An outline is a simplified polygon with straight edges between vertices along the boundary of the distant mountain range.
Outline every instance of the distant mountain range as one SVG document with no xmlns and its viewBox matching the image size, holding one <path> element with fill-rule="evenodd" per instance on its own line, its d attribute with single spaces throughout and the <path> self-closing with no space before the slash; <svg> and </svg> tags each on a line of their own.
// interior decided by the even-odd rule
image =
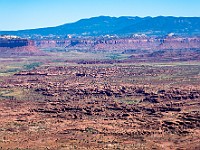
<svg viewBox="0 0 200 150">
<path fill-rule="evenodd" d="M 20 36 L 24 37 L 25 36 L 32 36 L 36 35 L 47 36 L 51 35 L 64 36 L 70 34 L 78 36 L 97 36 L 110 34 L 111 35 L 125 36 L 133 34 L 137 34 L 158 35 L 165 35 L 170 33 L 174 33 L 178 35 L 184 35 L 189 36 L 196 35 L 200 35 L 200 17 L 166 17 L 162 16 L 156 17 L 143 17 L 145 18 L 137 17 L 116 17 L 102 16 L 98 16 L 100 17 L 95 17 L 87 19 L 82 19 L 78 21 L 73 23 L 69 23 L 62 25 L 54 27 L 41 28 L 37 29 L 33 29 L 14 31 L 0 31 L 0 34 L 8 34 Z"/>
</svg>

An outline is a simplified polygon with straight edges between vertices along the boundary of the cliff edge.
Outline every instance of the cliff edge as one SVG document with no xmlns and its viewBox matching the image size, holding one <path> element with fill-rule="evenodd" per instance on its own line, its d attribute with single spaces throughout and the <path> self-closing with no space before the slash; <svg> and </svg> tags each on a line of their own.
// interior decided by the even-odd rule
<svg viewBox="0 0 200 150">
<path fill-rule="evenodd" d="M 16 36 L 4 35 L 2 36 L 0 36 L 0 56 L 11 56 L 15 55 L 20 56 L 26 56 L 39 55 L 43 55 L 43 52 L 42 52 L 34 46 L 34 42 L 30 40 L 21 38 Z"/>
</svg>

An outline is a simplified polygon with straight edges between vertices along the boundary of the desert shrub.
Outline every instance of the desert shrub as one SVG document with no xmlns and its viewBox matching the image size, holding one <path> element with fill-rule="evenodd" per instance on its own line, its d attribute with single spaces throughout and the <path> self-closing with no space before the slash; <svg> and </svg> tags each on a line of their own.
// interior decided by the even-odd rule
<svg viewBox="0 0 200 150">
<path fill-rule="evenodd" d="M 13 68 L 11 69 L 7 69 L 9 70 L 2 71 L 2 73 L 12 73 L 20 71 L 20 69 L 18 68 Z"/>
<path fill-rule="evenodd" d="M 35 63 L 28 64 L 23 67 L 27 70 L 35 69 L 35 68 L 40 66 L 42 63 L 40 62 L 33 62 Z"/>
</svg>

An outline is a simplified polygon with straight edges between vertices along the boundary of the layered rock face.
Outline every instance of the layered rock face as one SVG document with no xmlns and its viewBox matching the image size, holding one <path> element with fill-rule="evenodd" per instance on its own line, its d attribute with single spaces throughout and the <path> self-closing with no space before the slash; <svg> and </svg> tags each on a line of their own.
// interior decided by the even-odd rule
<svg viewBox="0 0 200 150">
<path fill-rule="evenodd" d="M 87 50 L 108 51 L 114 51 L 135 50 L 156 50 L 177 49 L 196 49 L 200 48 L 200 37 L 186 37 L 188 38 L 182 37 L 167 37 L 163 38 L 151 37 L 143 37 L 141 38 L 98 38 L 94 39 L 90 38 L 84 39 L 76 39 L 56 40 L 43 40 L 37 41 L 36 40 L 35 45 L 39 47 L 64 47 L 67 49 Z"/>
<path fill-rule="evenodd" d="M 0 47 L 6 47 L 13 48 L 17 47 L 28 46 L 29 45 L 29 41 L 26 39 L 6 39 L 2 38 L 1 40 L 0 38 Z"/>
<path fill-rule="evenodd" d="M 65 47 L 71 45 L 72 40 L 67 39 L 65 40 L 36 40 L 34 41 L 34 45 L 40 48 L 48 48 L 61 47 Z"/>
<path fill-rule="evenodd" d="M 40 51 L 34 46 L 34 42 L 27 39 L 23 39 L 18 37 L 8 36 L 1 36 L 0 39 L 0 52 L 1 56 L 19 55 L 40 55 L 42 54 L 41 51 Z"/>
</svg>

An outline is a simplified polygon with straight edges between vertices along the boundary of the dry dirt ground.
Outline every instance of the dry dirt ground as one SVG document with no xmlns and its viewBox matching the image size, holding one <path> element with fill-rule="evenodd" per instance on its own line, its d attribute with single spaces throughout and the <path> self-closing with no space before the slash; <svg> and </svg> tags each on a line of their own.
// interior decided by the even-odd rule
<svg viewBox="0 0 200 150">
<path fill-rule="evenodd" d="M 10 76 L 2 77 L 0 84 L 0 149 L 33 150 L 43 150 L 94 149 L 120 149 L 169 150 L 173 149 L 182 150 L 186 149 L 195 150 L 200 149 L 200 65 L 197 61 L 190 63 L 125 64 L 104 64 L 92 65 L 64 64 L 59 66 L 49 65 L 39 67 L 33 70 L 20 72 Z"/>
</svg>

